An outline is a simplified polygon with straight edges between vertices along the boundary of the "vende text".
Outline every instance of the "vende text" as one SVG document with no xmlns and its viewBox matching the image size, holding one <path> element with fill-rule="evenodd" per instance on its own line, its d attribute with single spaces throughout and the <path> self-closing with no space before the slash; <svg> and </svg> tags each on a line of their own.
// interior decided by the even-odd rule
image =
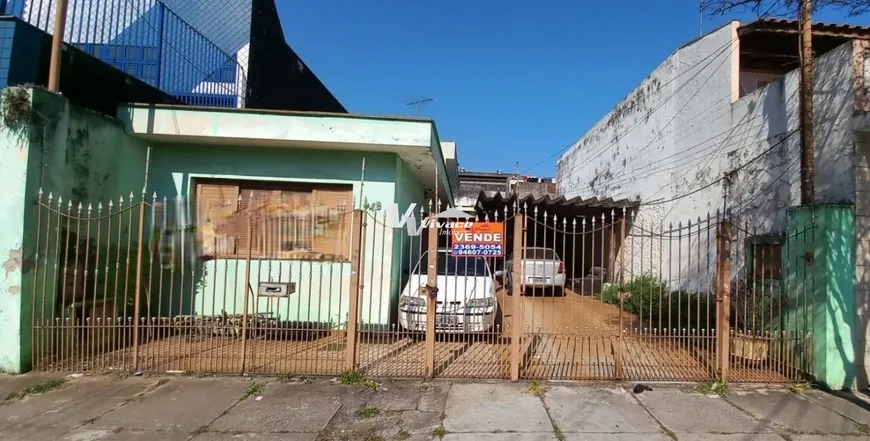
<svg viewBox="0 0 870 441">
<path fill-rule="evenodd" d="M 495 242 L 502 243 L 502 233 L 460 233 L 458 234 L 454 233 L 453 236 L 455 241 L 466 243 L 470 242 L 479 243 Z"/>
</svg>

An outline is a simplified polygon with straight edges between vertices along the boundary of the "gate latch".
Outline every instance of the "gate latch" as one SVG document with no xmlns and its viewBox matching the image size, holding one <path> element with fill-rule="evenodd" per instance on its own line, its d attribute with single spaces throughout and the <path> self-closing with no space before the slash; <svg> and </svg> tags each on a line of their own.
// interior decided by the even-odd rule
<svg viewBox="0 0 870 441">
<path fill-rule="evenodd" d="M 430 298 L 430 299 L 434 300 L 437 298 L 437 294 L 438 290 L 437 286 L 429 285 L 428 284 L 423 286 L 424 289 Z"/>
</svg>

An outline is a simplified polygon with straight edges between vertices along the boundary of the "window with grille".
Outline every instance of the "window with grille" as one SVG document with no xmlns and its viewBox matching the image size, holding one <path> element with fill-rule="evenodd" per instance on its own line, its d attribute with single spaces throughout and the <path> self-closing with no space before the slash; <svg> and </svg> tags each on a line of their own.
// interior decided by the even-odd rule
<svg viewBox="0 0 870 441">
<path fill-rule="evenodd" d="M 754 240 L 748 240 L 747 247 L 749 262 L 748 269 L 752 280 L 759 281 L 779 281 L 782 277 L 782 260 L 781 255 L 782 247 L 780 242 L 774 240 L 761 238 Z"/>
<path fill-rule="evenodd" d="M 349 256 L 350 224 L 352 205 L 352 185 L 324 185 L 235 181 L 197 180 L 196 185 L 196 202 L 199 233 L 203 255 L 209 257 L 246 257 L 249 249 L 253 258 L 309 259 L 318 260 L 347 260 Z"/>
</svg>

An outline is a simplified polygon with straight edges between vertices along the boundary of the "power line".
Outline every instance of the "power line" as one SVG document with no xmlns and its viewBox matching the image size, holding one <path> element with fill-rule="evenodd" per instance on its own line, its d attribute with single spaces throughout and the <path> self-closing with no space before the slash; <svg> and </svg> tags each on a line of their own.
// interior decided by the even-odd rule
<svg viewBox="0 0 870 441">
<path fill-rule="evenodd" d="M 634 124 L 621 134 L 617 134 L 612 141 L 596 148 L 594 151 L 586 153 L 588 157 L 595 157 L 603 153 L 618 142 L 618 140 L 624 137 L 636 127 L 644 120 L 639 120 Z M 690 79 L 674 92 L 655 108 L 647 114 L 647 119 L 658 110 L 663 107 L 668 101 L 685 87 L 711 64 L 715 60 L 711 59 L 702 69 L 697 71 Z M 681 109 L 677 111 L 671 121 L 668 122 L 668 126 L 673 121 L 680 112 L 682 112 L 691 100 L 691 98 Z M 588 164 L 583 163 L 579 163 L 574 165 L 571 171 Z M 725 53 L 724 49 L 715 51 L 712 55 L 719 55 Z M 692 96 L 692 100 L 702 89 L 700 87 Z M 723 59 L 720 65 L 726 61 Z M 704 83 L 712 77 L 712 74 Z M 731 51 L 735 50 L 732 46 Z M 728 96 L 730 99 L 730 90 Z M 632 161 L 637 157 L 635 156 Z"/>
<path fill-rule="evenodd" d="M 721 177 L 699 188 L 682 195 L 670 199 L 640 204 L 642 206 L 647 206 L 660 205 L 676 201 L 695 194 L 711 187 L 723 181 L 744 168 L 767 154 L 779 146 L 799 130 L 792 130 L 782 139 L 767 149 L 740 166 Z"/>
<path fill-rule="evenodd" d="M 732 46 L 734 42 L 739 40 L 739 36 L 731 39 L 726 43 L 713 51 L 704 58 L 698 61 L 691 67 L 665 83 L 661 87 L 666 86 L 689 72 L 695 67 L 711 57 L 720 55 L 725 52 L 727 47 Z M 546 162 L 563 153 L 579 143 L 583 139 L 596 129 L 597 123 L 586 134 L 578 140 L 573 142 L 541 161 L 540 161 L 527 170 L 528 171 Z M 682 89 L 678 90 L 666 98 L 661 105 L 649 112 L 648 116 L 659 109 Z M 713 60 L 712 59 L 693 75 L 693 79 L 711 64 Z M 623 136 L 639 125 L 642 120 L 641 119 L 622 133 Z M 594 153 L 589 153 L 588 156 L 593 157 L 600 153 L 603 149 Z M 758 17 L 763 18 L 771 12 L 769 8 L 765 13 Z M 603 145 L 604 149 L 613 145 L 615 141 Z M 733 52 L 736 47 L 731 47 L 730 51 Z M 620 103 L 624 102 L 630 93 Z M 617 139 L 623 137 L 617 134 Z M 703 1 L 700 9 L 703 10 Z M 633 90 L 637 90 L 638 86 Z"/>
<path fill-rule="evenodd" d="M 738 141 L 725 144 L 712 144 L 695 153 L 688 153 L 696 148 L 703 146 L 709 142 L 725 135 L 730 135 L 729 132 L 733 132 L 737 126 L 733 126 L 725 130 L 686 148 L 652 162 L 645 164 L 646 170 L 656 165 L 664 163 L 669 159 L 676 157 L 681 157 L 675 161 L 666 162 L 667 166 L 678 164 L 682 162 L 692 162 L 691 157 L 700 153 L 708 151 L 714 148 L 720 148 L 734 146 L 742 143 L 742 141 Z M 634 169 L 627 173 L 620 173 L 624 170 L 628 168 L 628 164 L 634 163 L 629 161 L 626 166 L 621 169 L 614 175 L 608 178 L 607 184 L 612 185 L 616 185 L 630 182 L 638 178 L 632 174 L 640 170 Z M 766 118 L 766 115 L 759 114 L 741 123 L 746 124 L 757 120 Z M 589 185 L 578 188 L 570 188 L 570 190 L 582 192 L 593 189 Z M 671 169 L 659 170 L 647 173 L 645 176 L 649 176 L 666 171 Z M 573 172 L 585 164 L 580 164 L 571 168 L 568 173 Z M 771 136 L 781 136 L 787 132 L 784 131 Z M 671 142 L 677 143 L 686 138 L 683 137 Z M 727 112 L 719 117 L 730 115 L 730 107 Z M 678 131 L 678 128 L 666 135 L 670 135 Z M 698 133 L 693 131 L 691 134 Z M 688 159 L 685 155 L 689 155 Z"/>
<path fill-rule="evenodd" d="M 613 175 L 608 178 L 607 184 L 612 185 L 617 185 L 623 183 L 630 182 L 635 179 L 631 174 L 639 170 L 633 169 L 628 173 L 623 173 L 633 162 L 640 155 L 636 154 L 621 168 Z M 728 129 L 685 149 L 659 159 L 654 162 L 645 165 L 646 169 L 676 156 L 680 156 L 712 140 L 735 130 L 738 126 L 734 125 Z M 666 136 L 676 133 L 683 127 L 688 125 L 699 117 L 707 114 L 718 106 L 710 106 L 709 108 L 675 129 L 667 133 L 661 133 L 657 135 L 657 139 L 662 139 Z M 741 125 L 750 123 L 750 122 L 766 118 L 764 114 L 758 114 L 747 120 L 740 121 Z M 586 163 L 579 163 L 574 165 L 564 173 L 570 174 L 589 164 Z M 587 185 L 577 188 L 570 188 L 568 190 L 582 192 L 593 190 L 592 186 Z M 718 104 L 722 101 L 730 101 L 731 95 L 730 90 L 725 96 L 714 102 Z M 730 107 L 715 120 L 717 120 L 722 117 L 731 115 L 731 109 Z M 785 98 L 787 103 L 796 97 L 796 92 Z M 722 145 L 724 147 L 739 144 L 739 142 Z M 714 145 L 701 150 L 706 151 L 717 146 Z M 665 171 L 660 170 L 646 175 L 647 176 Z M 685 137 L 672 141 L 672 143 L 676 143 L 685 138 Z M 776 136 L 782 135 L 787 132 L 779 132 Z M 679 160 L 668 164 L 678 163 Z M 660 142 L 655 145 L 661 145 Z"/>
<path fill-rule="evenodd" d="M 759 197 L 764 194 L 768 193 L 771 188 L 785 176 L 798 161 L 801 158 L 797 157 L 787 166 L 779 176 L 772 181 L 762 190 L 749 200 L 744 202 L 742 205 L 735 210 L 738 213 L 746 208 Z"/>
<path fill-rule="evenodd" d="M 694 68 L 703 63 L 712 57 L 720 55 L 727 47 L 731 46 L 733 42 L 738 39 L 735 38 L 715 50 L 702 59 L 697 62 L 689 68 L 659 86 L 659 89 L 662 89 L 685 75 L 693 71 Z M 521 173 L 523 174 L 531 170 L 563 153 L 578 143 L 585 136 L 577 140 L 560 149 L 553 154 L 530 167 Z M 662 107 L 682 89 L 678 90 L 665 98 L 661 104 L 650 112 L 650 115 Z M 694 74 L 693 78 L 695 77 L 712 63 L 712 59 L 699 70 Z M 624 131 L 623 135 L 629 132 L 642 123 L 639 121 Z M 624 102 L 627 97 L 632 93 L 630 92 L 620 103 Z M 595 125 L 589 131 L 595 130 Z M 604 146 L 605 148 L 614 143 L 609 144 Z"/>
<path fill-rule="evenodd" d="M 635 176 L 625 175 L 620 179 L 616 181 L 608 181 L 608 185 L 619 185 L 628 183 L 636 180 L 645 178 L 677 169 L 685 168 L 686 164 L 690 163 L 697 160 L 694 156 L 708 151 L 714 149 L 719 149 L 744 144 L 744 141 L 735 141 L 727 144 L 712 144 L 704 149 L 692 154 L 690 158 L 681 158 L 666 164 L 666 168 L 648 172 L 647 174 Z M 782 132 L 773 136 L 781 136 L 787 132 Z M 677 156 L 685 152 L 680 152 L 672 156 Z M 763 140 L 758 143 L 766 142 L 768 140 Z M 587 185 L 583 190 L 589 189 Z M 715 136 L 720 137 L 723 133 Z"/>
<path fill-rule="evenodd" d="M 701 85 L 700 85 L 683 106 L 679 109 L 662 129 L 666 129 L 688 106 L 703 89 L 703 88 L 713 76 L 713 72 Z M 624 165 L 620 172 L 626 168 L 628 162 L 632 162 L 652 145 L 653 141 L 658 138 L 654 138 L 652 140 L 639 150 L 632 158 L 628 160 L 625 167 Z M 677 91 L 678 93 L 684 87 L 688 85 L 694 77 L 690 79 L 690 80 L 683 84 Z M 724 58 L 717 67 L 717 70 L 728 59 Z"/>
</svg>

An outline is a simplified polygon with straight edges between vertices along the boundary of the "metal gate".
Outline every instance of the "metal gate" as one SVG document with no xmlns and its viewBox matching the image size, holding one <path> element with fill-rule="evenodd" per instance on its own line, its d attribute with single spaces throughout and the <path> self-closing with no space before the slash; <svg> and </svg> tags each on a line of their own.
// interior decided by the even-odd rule
<svg viewBox="0 0 870 441">
<path fill-rule="evenodd" d="M 581 218 L 564 218 L 533 209 L 526 212 L 523 249 L 525 264 L 515 270 L 522 274 L 523 338 L 530 348 L 520 367 L 522 378 L 543 379 L 679 381 L 704 381 L 719 379 L 740 382 L 790 382 L 811 378 L 812 298 L 813 224 L 800 226 L 785 236 L 758 236 L 745 226 L 719 215 L 668 225 L 645 222 L 635 212 L 623 210 Z"/>
<path fill-rule="evenodd" d="M 814 225 L 792 227 L 788 236 L 762 237 L 739 223 L 717 215 L 677 225 L 652 224 L 626 209 L 568 217 L 533 207 L 510 206 L 477 219 L 503 235 L 501 249 L 486 257 L 456 255 L 451 248 L 467 219 L 438 219 L 418 234 L 388 225 L 384 211 L 351 209 L 343 205 L 259 201 L 252 194 L 221 206 L 205 207 L 195 201 L 127 197 L 93 207 L 39 194 L 34 268 L 25 285 L 32 297 L 32 360 L 36 370 L 91 371 L 126 370 L 311 375 L 336 375 L 353 370 L 373 377 L 424 377 L 704 381 L 717 378 L 743 382 L 787 382 L 812 376 L 812 261 Z M 206 221 L 221 211 L 220 223 Z"/>
</svg>

